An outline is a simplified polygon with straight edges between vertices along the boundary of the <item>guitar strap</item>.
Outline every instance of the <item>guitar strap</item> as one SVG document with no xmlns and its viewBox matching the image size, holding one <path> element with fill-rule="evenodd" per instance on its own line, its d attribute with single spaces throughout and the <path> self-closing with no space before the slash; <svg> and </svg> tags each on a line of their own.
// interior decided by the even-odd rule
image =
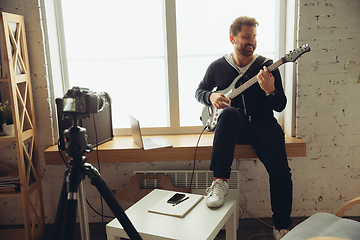
<svg viewBox="0 0 360 240">
<path fill-rule="evenodd" d="M 239 86 L 247 81 L 256 75 L 260 70 L 267 60 L 266 59 L 266 58 L 260 55 L 257 58 L 243 75 L 236 83 L 234 88 L 238 88 Z M 241 94 L 232 99 L 231 105 L 234 106 L 242 106 Z"/>
<path fill-rule="evenodd" d="M 235 87 L 236 88 L 240 86 L 240 85 L 244 83 L 248 80 L 252 78 L 254 76 L 261 70 L 263 65 L 266 61 L 266 58 L 263 56 L 259 55 L 256 59 L 248 69 L 238 81 L 236 82 Z"/>
</svg>

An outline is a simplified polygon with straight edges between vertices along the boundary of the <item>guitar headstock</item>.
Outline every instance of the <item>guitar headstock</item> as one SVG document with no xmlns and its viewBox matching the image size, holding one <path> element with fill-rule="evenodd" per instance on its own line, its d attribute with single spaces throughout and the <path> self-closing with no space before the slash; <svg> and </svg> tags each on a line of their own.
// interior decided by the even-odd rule
<svg viewBox="0 0 360 240">
<path fill-rule="evenodd" d="M 283 63 L 290 62 L 294 62 L 303 54 L 310 51 L 311 50 L 309 44 L 307 44 L 302 47 L 295 49 L 292 51 L 291 51 L 282 58 Z"/>
</svg>

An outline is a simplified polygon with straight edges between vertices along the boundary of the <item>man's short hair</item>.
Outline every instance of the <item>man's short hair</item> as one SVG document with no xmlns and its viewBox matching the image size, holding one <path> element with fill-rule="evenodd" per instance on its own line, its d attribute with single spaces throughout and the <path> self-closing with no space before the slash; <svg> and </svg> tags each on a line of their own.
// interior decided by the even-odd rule
<svg viewBox="0 0 360 240">
<path fill-rule="evenodd" d="M 229 33 L 229 35 L 236 36 L 237 36 L 240 31 L 241 31 L 241 27 L 242 25 L 253 26 L 257 27 L 260 24 L 255 20 L 257 19 L 249 17 L 245 16 L 242 16 L 244 17 L 240 17 L 236 18 L 230 26 Z"/>
</svg>

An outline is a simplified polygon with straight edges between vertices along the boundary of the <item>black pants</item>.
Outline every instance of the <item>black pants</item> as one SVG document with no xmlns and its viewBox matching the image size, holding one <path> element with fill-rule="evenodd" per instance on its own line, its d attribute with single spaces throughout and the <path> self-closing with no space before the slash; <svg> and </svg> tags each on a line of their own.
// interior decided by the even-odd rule
<svg viewBox="0 0 360 240">
<path fill-rule="evenodd" d="M 291 223 L 290 217 L 292 205 L 292 187 L 291 170 L 289 167 L 286 152 L 284 134 L 281 127 L 274 118 L 267 120 L 252 118 L 246 116 L 233 107 L 228 107 L 223 110 L 219 118 L 214 137 L 211 163 L 210 168 L 214 173 L 214 177 L 229 178 L 234 155 L 235 144 L 251 144 L 261 162 L 263 163 L 269 175 L 271 203 L 271 207 L 273 212 L 273 223 L 275 227 L 282 229 L 287 229 Z"/>
</svg>

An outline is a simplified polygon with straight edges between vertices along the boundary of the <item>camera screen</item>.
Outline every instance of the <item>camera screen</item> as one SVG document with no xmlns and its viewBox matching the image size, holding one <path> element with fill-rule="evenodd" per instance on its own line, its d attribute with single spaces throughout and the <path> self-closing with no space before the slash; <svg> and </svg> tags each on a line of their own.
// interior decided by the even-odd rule
<svg viewBox="0 0 360 240">
<path fill-rule="evenodd" d="M 76 110 L 76 103 L 75 99 L 71 98 L 63 98 L 63 111 L 66 112 L 75 112 Z"/>
</svg>

